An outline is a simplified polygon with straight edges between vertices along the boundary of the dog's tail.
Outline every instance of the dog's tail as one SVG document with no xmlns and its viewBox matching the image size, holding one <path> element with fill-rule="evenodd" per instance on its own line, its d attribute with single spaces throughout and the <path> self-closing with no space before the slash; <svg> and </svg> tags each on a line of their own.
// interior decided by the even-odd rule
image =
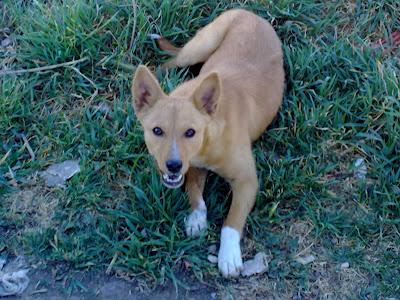
<svg viewBox="0 0 400 300">
<path fill-rule="evenodd" d="M 164 51 L 173 56 L 179 55 L 178 54 L 181 49 L 175 46 L 169 41 L 165 38 L 157 34 L 149 34 L 149 37 L 154 40 L 155 40 L 159 48 Z"/>
<path fill-rule="evenodd" d="M 197 32 L 195 36 L 187 43 L 182 48 L 178 48 L 173 45 L 166 39 L 157 35 L 151 35 L 152 38 L 156 40 L 159 47 L 169 53 L 175 56 L 175 57 L 166 63 L 163 67 L 171 67 L 176 66 L 183 67 L 192 65 L 206 61 L 211 54 L 218 48 L 235 19 L 242 10 L 231 10 L 224 13 L 218 17 L 212 22 Z"/>
</svg>

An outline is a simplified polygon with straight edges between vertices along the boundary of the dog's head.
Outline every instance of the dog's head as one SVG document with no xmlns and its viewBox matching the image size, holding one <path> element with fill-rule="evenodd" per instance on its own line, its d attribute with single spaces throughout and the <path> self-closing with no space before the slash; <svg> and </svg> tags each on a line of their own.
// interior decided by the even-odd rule
<svg viewBox="0 0 400 300">
<path fill-rule="evenodd" d="M 140 65 L 137 70 L 132 84 L 133 104 L 136 115 L 144 130 L 144 136 L 146 145 L 150 154 L 154 156 L 157 162 L 164 185 L 170 188 L 179 188 L 183 183 L 185 174 L 189 167 L 190 161 L 200 153 L 204 144 L 207 127 L 217 109 L 217 104 L 220 94 L 220 83 L 217 73 L 212 73 L 207 76 L 195 87 L 190 95 L 184 98 L 164 94 L 157 80 L 147 67 Z"/>
</svg>

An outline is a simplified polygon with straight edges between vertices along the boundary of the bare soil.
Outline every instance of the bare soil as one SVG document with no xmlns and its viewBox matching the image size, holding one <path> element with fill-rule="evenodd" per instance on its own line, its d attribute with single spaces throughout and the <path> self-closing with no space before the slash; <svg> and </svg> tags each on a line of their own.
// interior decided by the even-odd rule
<svg viewBox="0 0 400 300">
<path fill-rule="evenodd" d="M 68 299 L 74 300 L 81 299 L 92 299 L 107 300 L 114 299 L 123 300 L 127 299 L 132 300 L 161 299 L 212 299 L 215 294 L 210 288 L 202 284 L 193 284 L 190 290 L 186 290 L 181 288 L 176 289 L 171 283 L 157 288 L 153 290 L 147 290 L 137 282 L 132 282 L 113 276 L 98 272 L 81 272 L 73 271 L 60 278 L 55 276 L 54 269 L 49 268 L 43 269 L 34 269 L 30 271 L 28 275 L 30 279 L 29 285 L 22 295 L 8 297 L 5 299 L 10 300 L 14 299 L 23 300 L 39 299 L 43 300 Z"/>
</svg>

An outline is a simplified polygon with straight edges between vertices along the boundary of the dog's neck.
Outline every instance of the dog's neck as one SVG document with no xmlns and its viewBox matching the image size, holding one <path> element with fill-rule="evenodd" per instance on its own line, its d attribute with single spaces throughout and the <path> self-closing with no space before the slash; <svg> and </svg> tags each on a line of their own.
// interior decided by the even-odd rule
<svg viewBox="0 0 400 300">
<path fill-rule="evenodd" d="M 203 143 L 201 148 L 197 155 L 191 160 L 191 165 L 196 167 L 205 168 L 214 171 L 218 167 L 215 162 L 220 162 L 222 157 L 224 156 L 225 149 L 224 144 L 225 146 L 227 141 L 224 141 L 224 136 L 225 122 L 211 119 L 204 133 Z"/>
</svg>

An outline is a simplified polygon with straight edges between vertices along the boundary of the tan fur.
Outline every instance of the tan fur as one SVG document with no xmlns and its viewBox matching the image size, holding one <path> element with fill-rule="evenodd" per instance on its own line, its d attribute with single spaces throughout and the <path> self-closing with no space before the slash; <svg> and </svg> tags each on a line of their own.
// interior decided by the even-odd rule
<svg viewBox="0 0 400 300">
<path fill-rule="evenodd" d="M 230 182 L 233 192 L 232 203 L 224 226 L 230 226 L 242 232 L 246 219 L 254 204 L 258 185 L 255 164 L 250 144 L 259 137 L 274 118 L 281 104 L 284 84 L 284 77 L 281 44 L 271 25 L 265 20 L 245 10 L 231 10 L 224 13 L 197 33 L 182 49 L 172 48 L 167 41 L 161 42 L 169 49 L 173 49 L 177 55 L 169 62 L 168 66 L 187 66 L 200 62 L 204 62 L 199 76 L 178 86 L 170 95 L 165 95 L 161 90 L 156 80 L 146 67 L 140 65 L 135 76 L 132 89 L 136 113 L 144 129 L 146 144 L 150 153 L 156 158 L 160 171 L 167 172 L 164 165 L 170 154 L 172 140 L 176 141 L 183 164 L 182 173 L 186 173 L 186 187 L 193 210 L 197 207 L 202 195 L 206 174 L 201 168 L 212 170 Z M 156 125 L 166 131 L 163 137 L 154 136 L 152 130 Z M 190 139 L 185 137 L 184 132 L 189 128 L 196 129 L 196 135 Z"/>
</svg>

